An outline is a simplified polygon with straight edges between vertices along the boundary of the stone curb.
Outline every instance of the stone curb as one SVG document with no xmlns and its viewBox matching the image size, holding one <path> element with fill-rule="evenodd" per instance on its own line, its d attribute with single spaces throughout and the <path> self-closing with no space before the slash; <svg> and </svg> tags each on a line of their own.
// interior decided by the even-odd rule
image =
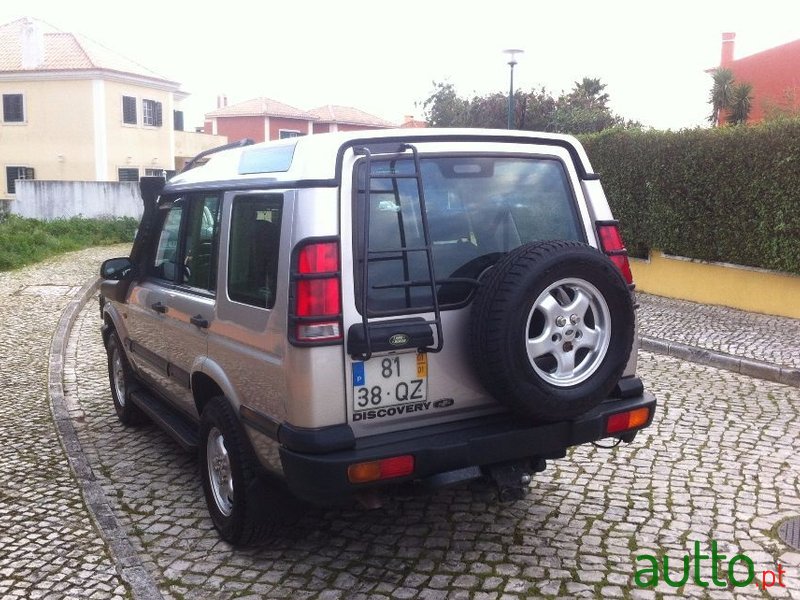
<svg viewBox="0 0 800 600">
<path fill-rule="evenodd" d="M 800 369 L 784 367 L 762 361 L 739 357 L 722 352 L 705 349 L 663 339 L 646 336 L 640 336 L 640 349 L 651 352 L 669 355 L 680 359 L 718 368 L 769 381 L 800 388 Z"/>
<path fill-rule="evenodd" d="M 148 600 L 164 598 L 154 580 L 142 563 L 125 530 L 117 520 L 101 486 L 95 477 L 81 446 L 72 422 L 64 395 L 63 373 L 67 343 L 74 324 L 82 309 L 99 287 L 100 278 L 88 282 L 81 288 L 63 311 L 50 347 L 48 375 L 48 393 L 56 429 L 70 466 L 79 484 L 90 515 L 107 546 L 120 576 L 128 585 L 134 600 Z"/>
</svg>

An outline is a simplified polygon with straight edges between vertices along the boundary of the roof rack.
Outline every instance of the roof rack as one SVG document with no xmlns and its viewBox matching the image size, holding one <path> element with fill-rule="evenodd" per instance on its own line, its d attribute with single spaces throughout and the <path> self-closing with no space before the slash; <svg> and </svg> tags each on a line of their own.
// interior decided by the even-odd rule
<svg viewBox="0 0 800 600">
<path fill-rule="evenodd" d="M 252 145 L 256 142 L 249 138 L 245 138 L 240 140 L 203 151 L 198 154 L 194 157 L 185 165 L 181 171 L 181 173 L 185 172 L 193 168 L 200 159 L 215 153 L 226 150 Z"/>
</svg>

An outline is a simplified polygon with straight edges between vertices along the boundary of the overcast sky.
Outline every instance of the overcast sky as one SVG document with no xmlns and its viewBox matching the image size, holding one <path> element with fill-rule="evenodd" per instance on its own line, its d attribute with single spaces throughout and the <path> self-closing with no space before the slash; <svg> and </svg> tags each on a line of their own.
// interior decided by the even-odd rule
<svg viewBox="0 0 800 600">
<path fill-rule="evenodd" d="M 721 32 L 736 31 L 736 58 L 800 38 L 800 2 L 793 0 L 751 2 L 704 0 L 572 0 L 568 2 L 541 2 L 533 0 L 406 0 L 400 3 L 377 0 L 226 0 L 219 2 L 83 0 L 27 0 L 23 3 L 1 3 L 0 23 L 24 16 L 36 17 L 61 30 L 79 32 L 175 81 L 193 95 L 184 102 L 188 125 L 201 125 L 203 114 L 216 108 L 216 95 L 226 93 L 231 103 L 263 95 L 306 110 L 326 104 L 352 105 L 396 123 L 410 113 L 422 117 L 421 102 L 431 93 L 433 81 L 450 81 L 462 95 L 508 90 L 509 72 L 502 49 L 512 47 L 525 49 L 515 70 L 515 88 L 545 87 L 556 94 L 584 76 L 602 78 L 616 113 L 653 127 L 676 129 L 704 125 L 711 77 L 704 71 L 719 64 Z"/>
</svg>

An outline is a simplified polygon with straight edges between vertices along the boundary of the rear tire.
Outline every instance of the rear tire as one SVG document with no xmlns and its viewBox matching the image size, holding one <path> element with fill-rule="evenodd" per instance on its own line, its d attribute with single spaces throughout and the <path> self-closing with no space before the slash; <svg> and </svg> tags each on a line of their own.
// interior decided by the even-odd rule
<svg viewBox="0 0 800 600">
<path fill-rule="evenodd" d="M 279 500 L 274 496 L 282 491 L 269 486 L 243 429 L 228 401 L 223 395 L 211 399 L 202 412 L 200 427 L 199 461 L 203 488 L 208 509 L 214 525 L 222 539 L 236 546 L 251 545 L 274 533 L 284 521 Z"/>
<path fill-rule="evenodd" d="M 146 415 L 130 399 L 130 395 L 139 388 L 139 384 L 128 361 L 122 344 L 116 331 L 112 331 L 106 344 L 110 387 L 115 410 L 119 420 L 123 425 L 130 426 L 142 424 L 147 421 Z"/>
</svg>

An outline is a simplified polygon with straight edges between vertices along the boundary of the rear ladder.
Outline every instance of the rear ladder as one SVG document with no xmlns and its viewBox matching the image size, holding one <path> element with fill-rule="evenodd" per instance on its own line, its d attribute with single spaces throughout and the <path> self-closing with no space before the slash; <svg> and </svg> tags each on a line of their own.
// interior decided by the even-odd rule
<svg viewBox="0 0 800 600">
<path fill-rule="evenodd" d="M 437 293 L 437 283 L 433 258 L 432 243 L 429 229 L 418 150 L 412 144 L 402 144 L 391 149 L 374 154 L 368 147 L 355 147 L 354 154 L 365 157 L 364 197 L 365 199 L 363 237 L 364 255 L 362 265 L 361 309 L 363 330 L 367 349 L 359 358 L 366 361 L 372 356 L 372 346 L 370 332 L 379 324 L 385 326 L 386 321 L 370 320 L 370 316 L 377 317 L 396 314 L 396 311 L 374 311 L 370 314 L 368 309 L 369 273 L 370 261 L 391 254 L 403 254 L 404 281 L 380 286 L 374 288 L 403 287 L 406 292 L 407 303 L 410 307 L 410 287 L 429 287 L 431 291 L 432 305 L 420 307 L 420 311 L 432 310 L 434 315 L 433 319 L 416 322 L 421 325 L 433 326 L 436 333 L 436 346 L 419 348 L 420 352 L 441 352 L 444 343 L 442 329 L 441 313 Z M 415 179 L 417 186 L 417 195 L 423 232 L 424 246 L 407 246 L 402 214 L 398 213 L 401 247 L 374 251 L 370 247 L 370 195 L 372 191 L 372 180 L 391 180 L 395 198 L 399 198 L 398 179 Z M 384 159 L 391 157 L 396 160 L 408 150 L 412 153 L 414 173 L 401 174 L 396 172 L 372 174 L 372 160 L 377 157 Z M 408 255 L 413 252 L 425 252 L 428 276 L 427 280 L 410 280 Z"/>
</svg>

